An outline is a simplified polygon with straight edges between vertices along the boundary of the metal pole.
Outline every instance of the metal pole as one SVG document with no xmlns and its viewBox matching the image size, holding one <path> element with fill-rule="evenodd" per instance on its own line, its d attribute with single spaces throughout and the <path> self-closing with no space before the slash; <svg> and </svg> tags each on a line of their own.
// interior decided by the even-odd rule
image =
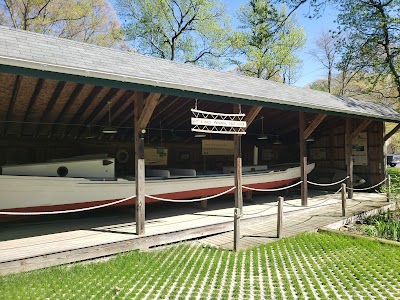
<svg viewBox="0 0 400 300">
<path fill-rule="evenodd" d="M 391 177 L 389 173 L 387 176 L 386 186 L 387 192 L 387 202 L 390 202 L 391 200 Z"/>
<path fill-rule="evenodd" d="M 277 236 L 278 238 L 282 238 L 283 232 L 283 228 L 282 224 L 283 220 L 283 206 L 284 198 L 280 196 L 279 199 L 278 204 L 277 221 Z"/>
<path fill-rule="evenodd" d="M 342 215 L 343 217 L 346 216 L 347 207 L 346 196 L 346 184 L 344 183 L 342 183 L 341 193 L 342 199 Z"/>
</svg>

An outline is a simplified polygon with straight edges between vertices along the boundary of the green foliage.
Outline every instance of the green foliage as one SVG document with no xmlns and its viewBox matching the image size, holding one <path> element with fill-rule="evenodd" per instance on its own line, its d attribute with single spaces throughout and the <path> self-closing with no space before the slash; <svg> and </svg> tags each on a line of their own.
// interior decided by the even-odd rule
<svg viewBox="0 0 400 300">
<path fill-rule="evenodd" d="M 223 57 L 227 55 L 230 48 L 230 33 L 229 20 L 225 13 L 225 9 L 219 0 L 162 0 L 158 1 L 134 0 L 117 0 L 117 11 L 123 22 L 123 27 L 127 38 L 135 49 L 141 53 L 166 59 L 215 67 L 219 66 Z"/>
<path fill-rule="evenodd" d="M 309 5 L 309 11 L 308 15 L 310 18 L 323 16 L 325 8 L 329 5 L 338 12 L 336 22 L 338 27 L 335 33 L 341 53 L 341 58 L 336 67 L 340 71 L 339 80 L 339 94 L 343 96 L 346 92 L 351 96 L 358 96 L 365 100 L 376 99 L 397 104 L 400 98 L 400 66 L 399 62 L 400 56 L 400 0 L 381 1 L 373 0 L 362 1 L 358 0 L 341 0 L 337 1 L 331 0 L 274 0 L 278 3 L 286 3 L 292 13 L 302 5 Z M 350 82 L 354 83 L 349 86 Z"/>
<path fill-rule="evenodd" d="M 386 213 L 382 213 L 377 215 L 368 217 L 363 220 L 363 224 L 364 223 L 368 225 L 364 229 L 367 235 L 374 236 L 382 238 L 389 239 L 396 241 L 400 241 L 400 222 L 399 211 L 395 214 L 391 211 L 389 209 Z"/>
<path fill-rule="evenodd" d="M 234 46 L 243 57 L 243 60 L 237 60 L 233 62 L 238 65 L 238 71 L 246 75 L 264 79 L 273 79 L 290 83 L 294 82 L 296 75 L 296 70 L 301 63 L 300 59 L 294 53 L 305 45 L 305 34 L 303 28 L 297 24 L 297 20 L 293 17 L 286 19 L 286 11 L 284 7 L 278 8 L 271 4 L 269 0 L 252 0 L 246 5 L 241 7 L 238 18 L 241 23 L 239 30 L 236 34 L 234 40 Z"/>
<path fill-rule="evenodd" d="M 395 201 L 399 201 L 400 199 L 400 169 L 398 168 L 387 168 L 387 172 L 390 177 L 390 190 L 391 200 Z M 379 190 L 383 193 L 387 193 L 387 189 L 386 185 L 382 185 L 381 189 Z"/>
<path fill-rule="evenodd" d="M 73 0 L 69 1 L 57 0 L 0 0 L 0 25 L 5 25 L 20 29 L 42 33 L 104 46 L 108 46 L 123 47 L 122 43 L 123 37 L 120 25 L 111 6 L 107 0 Z"/>
</svg>

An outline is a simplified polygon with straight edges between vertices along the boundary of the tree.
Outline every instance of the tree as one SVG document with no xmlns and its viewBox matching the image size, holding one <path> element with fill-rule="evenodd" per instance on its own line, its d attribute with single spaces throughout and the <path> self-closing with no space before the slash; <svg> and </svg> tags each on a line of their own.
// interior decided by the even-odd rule
<svg viewBox="0 0 400 300">
<path fill-rule="evenodd" d="M 219 0 L 161 0 L 157 1 L 135 0 L 117 0 L 117 12 L 123 21 L 126 37 L 137 51 L 144 54 L 181 62 L 215 67 L 220 64 L 220 60 L 226 56 L 230 48 L 229 40 L 230 34 L 229 20 L 225 13 L 225 9 Z"/>
<path fill-rule="evenodd" d="M 122 31 L 120 25 L 112 8 L 108 1 L 104 0 L 72 0 L 68 1 L 58 0 L 0 0 L 0 24 L 20 29 L 42 33 L 104 46 L 120 46 L 123 39 Z"/>
<path fill-rule="evenodd" d="M 278 9 L 267 0 L 251 0 L 248 4 L 240 8 L 239 19 L 241 24 L 235 38 L 235 46 L 243 57 L 243 59 L 234 61 L 238 66 L 239 73 L 265 79 L 273 79 L 291 83 L 294 81 L 294 76 L 298 67 L 301 63 L 300 59 L 295 55 L 295 51 L 301 49 L 305 43 L 305 36 L 303 28 L 299 26 L 293 17 L 283 22 L 286 15 L 284 8 Z"/>
<path fill-rule="evenodd" d="M 328 92 L 328 85 L 327 80 L 323 79 L 318 79 L 308 84 L 307 87 L 311 89 L 326 92 Z"/>
<path fill-rule="evenodd" d="M 332 83 L 332 77 L 338 57 L 338 51 L 336 43 L 336 39 L 329 33 L 322 31 L 320 35 L 315 40 L 316 49 L 312 49 L 309 53 L 326 68 L 328 73 L 327 76 L 327 90 L 330 94 L 332 90 Z"/>
<path fill-rule="evenodd" d="M 330 0 L 276 0 L 276 2 L 288 4 L 292 12 L 302 5 L 308 4 L 313 8 L 314 15 L 310 15 L 310 17 L 321 14 L 326 4 L 334 5 L 339 12 L 337 17 L 338 29 L 337 33 L 347 37 L 341 40 L 340 46 L 343 52 L 342 57 L 343 66 L 346 72 L 350 71 L 350 79 L 359 72 L 369 75 L 364 78 L 368 80 L 372 86 L 378 84 L 382 78 L 391 77 L 388 82 L 392 82 L 396 92 L 394 96 L 391 92 L 388 97 L 400 101 L 400 17 L 400 0 L 340 0 L 336 1 Z"/>
<path fill-rule="evenodd" d="M 341 46 L 345 51 L 354 53 L 351 63 L 353 69 L 361 69 L 364 73 L 375 74 L 366 78 L 374 86 L 378 86 L 382 77 L 391 76 L 396 87 L 397 91 L 396 99 L 400 99 L 400 67 L 399 63 L 400 55 L 400 1 L 390 0 L 384 1 L 372 0 L 354 1 L 343 2 L 338 16 L 339 30 L 345 32 L 348 38 L 341 41 Z M 359 7 L 360 1 L 364 6 Z"/>
</svg>

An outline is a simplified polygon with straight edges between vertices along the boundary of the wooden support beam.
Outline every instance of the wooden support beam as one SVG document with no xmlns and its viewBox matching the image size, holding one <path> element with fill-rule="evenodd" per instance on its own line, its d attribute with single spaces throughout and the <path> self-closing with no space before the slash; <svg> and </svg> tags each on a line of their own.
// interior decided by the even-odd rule
<svg viewBox="0 0 400 300">
<path fill-rule="evenodd" d="M 307 206 L 308 198 L 308 194 L 307 173 L 307 162 L 306 143 L 306 139 L 304 135 L 305 129 L 305 117 L 304 112 L 299 112 L 299 132 L 300 160 L 301 182 L 302 180 L 301 187 L 301 202 L 302 206 Z"/>
<path fill-rule="evenodd" d="M 44 83 L 44 79 L 43 78 L 39 78 L 37 82 L 33 93 L 30 100 L 26 111 L 25 112 L 22 125 L 21 126 L 21 130 L 19 136 L 21 137 L 25 128 L 26 124 L 24 122 L 26 122 L 28 120 L 28 116 L 31 114 L 33 106 L 34 106 L 37 100 Z"/>
<path fill-rule="evenodd" d="M 262 109 L 264 107 L 260 106 L 252 106 L 250 110 L 246 115 L 244 119 L 247 123 L 247 127 L 249 127 L 249 126 L 254 120 Z"/>
<path fill-rule="evenodd" d="M 16 101 L 20 87 L 22 79 L 22 77 L 21 75 L 17 75 L 15 81 L 13 90 L 9 103 L 6 116 L 5 121 L 9 121 L 11 120 L 11 116 L 13 112 Z M 7 134 L 8 124 L 7 122 L 4 123 L 3 132 L 3 136 L 5 136 Z"/>
<path fill-rule="evenodd" d="M 384 135 L 384 142 L 385 142 L 397 132 L 400 128 L 400 123 L 398 124 L 388 133 Z"/>
<path fill-rule="evenodd" d="M 327 116 L 326 114 L 319 114 L 305 130 L 304 133 L 304 139 L 310 138 L 309 137 L 319 125 Z"/>
<path fill-rule="evenodd" d="M 145 171 L 144 148 L 144 140 L 142 130 L 145 129 L 148 123 L 161 95 L 157 93 L 151 94 L 147 97 L 145 104 L 142 91 L 135 93 L 134 114 L 134 129 L 135 151 L 135 171 L 136 193 L 136 205 L 135 209 L 136 213 L 136 234 L 141 235 L 145 234 Z"/>
<path fill-rule="evenodd" d="M 168 101 L 170 102 L 164 106 L 164 107 L 157 111 L 157 113 L 153 115 L 153 118 L 157 118 L 159 116 L 167 110 L 173 105 L 180 99 L 182 98 L 180 97 L 175 97 L 177 98 L 170 100 L 172 101 Z"/>
<path fill-rule="evenodd" d="M 350 139 L 351 141 L 359 134 L 364 130 L 365 130 L 368 125 L 373 121 L 370 120 L 364 120 L 356 129 L 351 132 Z"/>
<path fill-rule="evenodd" d="M 86 125 L 94 125 L 92 124 L 91 124 L 96 117 L 101 113 L 110 101 L 115 97 L 119 90 L 120 89 L 115 88 L 111 88 L 98 104 L 96 106 L 90 114 L 82 123 Z M 78 131 L 76 137 L 79 137 L 85 131 L 86 127 L 87 126 L 81 126 Z"/>
<path fill-rule="evenodd" d="M 39 124 L 37 126 L 35 131 L 33 135 L 36 137 L 37 137 L 40 132 L 41 124 L 50 113 L 58 99 L 61 93 L 65 86 L 66 82 L 64 81 L 59 81 L 54 91 L 41 116 L 39 120 Z"/>
<path fill-rule="evenodd" d="M 155 108 L 157 105 L 161 95 L 157 93 L 152 93 L 146 98 L 145 105 L 143 108 L 138 121 L 137 126 L 141 129 L 145 129 L 153 113 Z"/>
<path fill-rule="evenodd" d="M 64 118 L 66 113 L 70 108 L 77 98 L 81 92 L 84 86 L 83 84 L 77 84 L 64 105 L 61 111 L 54 121 L 54 122 L 49 132 L 49 138 L 52 136 L 55 129 L 58 124 L 57 124 L 58 122 L 59 124 L 63 117 Z"/>
<path fill-rule="evenodd" d="M 111 104 L 111 109 L 115 112 L 111 116 L 111 122 L 116 128 L 123 126 L 122 124 L 127 123 L 126 127 L 132 127 L 132 120 L 134 116 L 134 102 L 133 97 L 135 92 L 127 89 L 121 97 Z M 101 126 L 106 126 L 108 123 L 108 112 L 105 112 L 102 118 L 98 121 L 96 123 Z M 112 109 L 116 106 L 116 103 L 125 103 L 129 102 L 127 106 L 123 109 L 118 110 L 116 111 Z M 98 139 L 102 139 L 105 133 L 100 132 Z M 121 121 L 116 122 L 117 118 Z M 101 127 L 98 129 L 101 131 Z"/>
<path fill-rule="evenodd" d="M 104 87 L 100 86 L 94 86 L 92 90 L 83 102 L 82 104 L 79 108 L 75 113 L 71 120 L 68 121 L 69 125 L 67 129 L 65 130 L 64 137 L 69 135 L 69 134 L 76 126 L 81 117 L 86 111 L 91 103 L 92 103 L 93 99 L 97 97 Z"/>
<path fill-rule="evenodd" d="M 164 127 L 167 128 L 171 128 L 173 123 L 174 123 L 182 119 L 183 116 L 188 115 L 192 116 L 191 115 L 190 109 L 193 108 L 193 102 L 189 101 L 181 104 L 180 106 L 173 109 L 169 115 L 165 117 L 161 121 Z"/>
<path fill-rule="evenodd" d="M 241 146 L 241 136 L 235 133 L 234 138 L 234 177 L 235 191 L 234 193 L 235 197 L 234 220 L 234 251 L 239 251 L 240 231 L 240 220 L 242 213 L 243 202 L 242 185 L 242 169 Z M 238 113 L 238 107 L 236 104 L 234 107 L 234 113 Z"/>
<path fill-rule="evenodd" d="M 135 211 L 136 225 L 136 234 L 141 235 L 145 234 L 145 173 L 144 150 L 144 142 L 142 138 L 141 132 L 142 128 L 139 126 L 139 122 L 141 115 L 143 111 L 143 92 L 135 92 L 134 115 L 134 136 L 135 144 L 134 142 L 135 150 L 135 173 L 136 195 Z"/>
<path fill-rule="evenodd" d="M 347 174 L 349 177 L 347 180 L 348 194 L 348 198 L 351 199 L 353 198 L 353 167 L 352 146 L 352 141 L 351 137 L 352 133 L 352 121 L 350 118 L 346 118 L 346 122 L 345 143 L 345 154 L 346 164 Z"/>
</svg>

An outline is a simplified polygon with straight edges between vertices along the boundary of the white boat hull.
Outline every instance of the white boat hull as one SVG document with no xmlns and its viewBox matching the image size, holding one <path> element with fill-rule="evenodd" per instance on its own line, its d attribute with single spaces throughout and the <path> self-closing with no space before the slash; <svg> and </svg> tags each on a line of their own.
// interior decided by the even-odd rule
<svg viewBox="0 0 400 300">
<path fill-rule="evenodd" d="M 135 181 L 123 179 L 113 180 L 94 180 L 82 178 L 70 178 L 23 176 L 0 175 L 0 211 L 43 211 L 87 207 L 129 197 L 135 195 Z M 171 179 L 146 179 L 145 186 L 145 194 L 172 199 L 187 199 L 213 195 L 227 190 L 234 185 L 233 175 L 224 175 Z M 250 173 L 242 175 L 242 185 L 254 188 L 274 188 L 292 183 L 300 177 L 300 167 L 293 167 L 285 170 L 262 173 Z M 314 167 L 313 163 L 307 166 L 308 174 Z M 133 199 L 122 204 L 134 204 Z M 148 197 L 145 202 L 153 202 Z"/>
</svg>

